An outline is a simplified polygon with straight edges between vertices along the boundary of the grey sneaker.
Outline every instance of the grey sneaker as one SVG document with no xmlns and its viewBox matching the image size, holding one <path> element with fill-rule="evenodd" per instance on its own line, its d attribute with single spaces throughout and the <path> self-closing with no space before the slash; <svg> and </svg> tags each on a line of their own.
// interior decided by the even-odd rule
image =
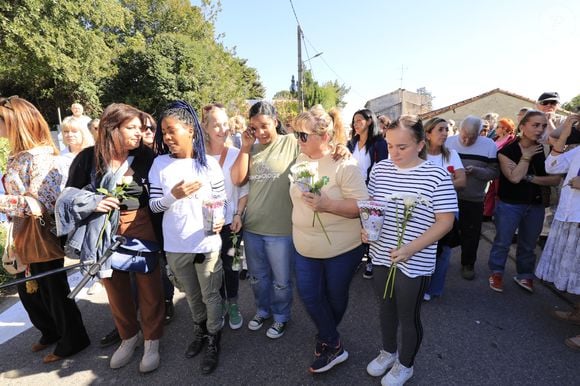
<svg viewBox="0 0 580 386">
<path fill-rule="evenodd" d="M 367 365 L 367 373 L 372 376 L 376 377 L 381 376 L 390 368 L 393 366 L 398 357 L 397 353 L 390 353 L 380 349 L 380 354 Z"/>
<path fill-rule="evenodd" d="M 391 369 L 381 380 L 381 386 L 403 386 L 413 375 L 413 367 L 408 368 L 403 365 L 397 360 Z"/>
<path fill-rule="evenodd" d="M 283 336 L 285 332 L 286 322 L 279 322 L 275 321 L 272 325 L 267 331 L 266 335 L 271 339 L 275 339 L 279 338 Z"/>
</svg>

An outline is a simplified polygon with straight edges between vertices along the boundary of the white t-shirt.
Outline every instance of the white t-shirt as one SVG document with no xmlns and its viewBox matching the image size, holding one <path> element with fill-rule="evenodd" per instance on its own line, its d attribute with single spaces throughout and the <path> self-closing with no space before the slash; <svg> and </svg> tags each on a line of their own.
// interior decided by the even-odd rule
<svg viewBox="0 0 580 386">
<path fill-rule="evenodd" d="M 370 155 L 367 151 L 365 147 L 359 148 L 359 144 L 358 141 L 355 145 L 354 150 L 352 154 L 355 159 L 357 160 L 358 166 L 362 174 L 364 180 L 366 181 L 367 177 L 367 172 L 371 164 L 371 160 Z"/>
<path fill-rule="evenodd" d="M 564 222 L 571 222 L 580 223 L 580 189 L 572 189 L 569 185 L 570 180 L 580 174 L 580 147 L 576 147 L 557 156 L 550 155 L 546 158 L 545 163 L 546 172 L 552 174 L 560 174 L 567 173 L 564 179 L 557 209 L 555 216 L 556 220 Z"/>
<path fill-rule="evenodd" d="M 419 195 L 426 201 L 428 205 L 417 205 L 413 211 L 405 230 L 403 238 L 403 245 L 417 238 L 435 223 L 435 213 L 453 213 L 458 211 L 457 198 L 449 173 L 428 161 L 410 169 L 398 169 L 391 160 L 384 160 L 376 163 L 371 172 L 368 188 L 370 196 L 379 201 L 387 202 L 385 217 L 379 240 L 370 244 L 370 253 L 373 264 L 391 267 L 390 250 L 397 248 L 397 217 L 402 218 L 403 205 L 400 200 L 393 201 L 388 199 L 392 194 L 400 194 L 411 193 Z M 407 262 L 397 263 L 398 268 L 407 276 L 413 278 L 432 274 L 435 267 L 437 243 L 435 242 L 412 256 Z"/>
<path fill-rule="evenodd" d="M 230 224 L 233 220 L 233 216 L 237 210 L 237 207 L 239 199 L 248 195 L 249 187 L 247 183 L 240 187 L 233 184 L 231 177 L 231 169 L 240 151 L 239 149 L 233 147 L 229 147 L 222 168 L 224 176 L 225 188 L 228 204 L 225 215 L 225 224 Z M 220 155 L 211 155 L 219 164 Z"/>
<path fill-rule="evenodd" d="M 204 200 L 214 198 L 226 199 L 223 174 L 218 162 L 211 157 L 207 157 L 207 168 L 196 168 L 197 164 L 196 160 L 189 158 L 182 159 L 174 158 L 169 155 L 163 155 L 156 157 L 149 172 L 150 192 L 150 206 L 153 212 L 157 213 L 164 212 L 162 225 L 165 251 L 176 253 L 205 253 L 219 251 L 221 247 L 221 238 L 219 234 L 206 235 L 204 228 L 204 222 L 202 206 Z M 172 188 L 182 180 L 190 181 L 195 180 L 201 180 L 202 187 L 190 197 L 176 199 L 171 193 Z"/>
<path fill-rule="evenodd" d="M 61 187 L 61 191 L 65 186 L 68 178 L 70 167 L 73 161 L 77 154 L 71 153 L 67 148 L 64 152 L 63 150 L 60 155 L 56 159 L 56 165 L 59 171 L 62 176 Z"/>
<path fill-rule="evenodd" d="M 444 160 L 443 154 L 435 155 L 427 154 L 427 160 L 432 162 L 434 164 L 443 168 L 447 170 L 448 166 L 452 166 L 456 170 L 460 169 L 464 169 L 463 164 L 456 150 L 452 149 L 449 149 L 450 155 L 448 160 Z"/>
</svg>

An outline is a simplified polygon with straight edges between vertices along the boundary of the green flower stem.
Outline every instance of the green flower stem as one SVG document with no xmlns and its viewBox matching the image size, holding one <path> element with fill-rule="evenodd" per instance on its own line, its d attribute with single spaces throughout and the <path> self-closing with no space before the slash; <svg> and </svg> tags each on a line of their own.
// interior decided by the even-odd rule
<svg viewBox="0 0 580 386">
<path fill-rule="evenodd" d="M 107 213 L 106 219 L 100 232 L 96 247 L 98 249 L 101 243 L 107 223 L 109 222 L 112 212 L 112 210 Z"/>
<path fill-rule="evenodd" d="M 319 213 L 315 211 L 314 213 L 313 220 L 313 227 L 314 225 L 314 219 L 316 218 L 320 224 L 320 225 L 329 244 L 331 244 L 331 242 L 323 224 L 320 218 Z"/>
</svg>

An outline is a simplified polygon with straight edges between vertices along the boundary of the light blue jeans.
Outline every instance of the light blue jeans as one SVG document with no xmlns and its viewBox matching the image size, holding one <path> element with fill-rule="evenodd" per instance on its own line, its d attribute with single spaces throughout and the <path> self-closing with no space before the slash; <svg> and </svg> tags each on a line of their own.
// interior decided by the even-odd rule
<svg viewBox="0 0 580 386">
<path fill-rule="evenodd" d="M 250 282 L 254 295 L 258 315 L 265 318 L 272 316 L 276 322 L 286 322 L 290 320 L 291 308 L 293 295 L 292 282 L 292 276 L 294 272 L 294 248 L 291 235 L 285 236 L 265 236 L 245 231 L 243 236 Z"/>
<path fill-rule="evenodd" d="M 495 211 L 494 218 L 496 229 L 496 234 L 489 258 L 489 269 L 494 273 L 504 273 L 506 261 L 512 240 L 517 228 L 518 232 L 518 241 L 516 253 L 516 259 L 517 277 L 520 279 L 533 279 L 533 275 L 536 258 L 534 251 L 543 226 L 544 212 L 544 207 L 541 205 L 509 204 L 499 200 L 498 204 Z"/>
</svg>

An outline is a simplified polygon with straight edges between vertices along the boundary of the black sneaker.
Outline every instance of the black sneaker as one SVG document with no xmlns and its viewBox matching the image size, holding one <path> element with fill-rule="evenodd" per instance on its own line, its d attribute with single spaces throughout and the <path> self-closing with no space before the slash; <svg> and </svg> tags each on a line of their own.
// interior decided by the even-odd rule
<svg viewBox="0 0 580 386">
<path fill-rule="evenodd" d="M 371 262 L 367 262 L 365 267 L 365 271 L 363 274 L 363 278 L 366 279 L 372 279 L 373 277 L 373 265 Z"/>
<path fill-rule="evenodd" d="M 246 280 L 248 275 L 248 273 L 247 269 L 242 269 L 239 274 L 239 279 L 242 280 Z"/>
<path fill-rule="evenodd" d="M 462 265 L 461 270 L 461 274 L 464 280 L 473 280 L 475 277 L 474 265 Z"/>
<path fill-rule="evenodd" d="M 325 344 L 322 345 L 322 352 L 317 357 L 312 364 L 308 370 L 312 373 L 320 373 L 328 371 L 336 365 L 342 363 L 348 359 L 348 352 L 343 348 L 342 343 L 339 343 L 338 347 L 332 347 Z"/>
<path fill-rule="evenodd" d="M 116 328 L 109 332 L 108 334 L 101 338 L 100 343 L 100 347 L 104 348 L 118 343 L 121 342 L 121 338 L 117 329 Z"/>
<path fill-rule="evenodd" d="M 256 314 L 253 318 L 253 319 L 249 321 L 248 326 L 249 329 L 255 331 L 259 330 L 262 327 L 265 320 L 269 319 L 270 318 L 263 317 Z"/>
</svg>

